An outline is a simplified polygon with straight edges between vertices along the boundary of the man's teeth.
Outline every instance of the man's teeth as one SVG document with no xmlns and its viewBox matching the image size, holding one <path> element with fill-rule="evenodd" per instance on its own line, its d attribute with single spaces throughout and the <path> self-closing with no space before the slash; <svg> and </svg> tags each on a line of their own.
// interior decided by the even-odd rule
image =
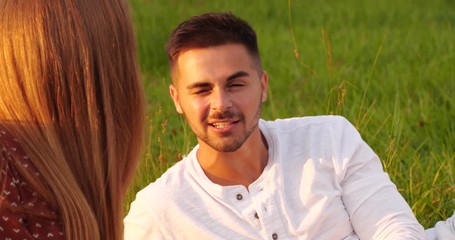
<svg viewBox="0 0 455 240">
<path fill-rule="evenodd" d="M 213 123 L 212 125 L 216 128 L 223 128 L 228 126 L 232 124 L 229 122 L 219 122 L 217 123 Z"/>
</svg>

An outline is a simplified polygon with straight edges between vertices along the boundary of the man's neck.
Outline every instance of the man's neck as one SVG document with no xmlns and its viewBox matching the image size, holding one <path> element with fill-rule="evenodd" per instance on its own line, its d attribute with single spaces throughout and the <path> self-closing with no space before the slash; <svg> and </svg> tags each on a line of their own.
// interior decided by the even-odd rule
<svg viewBox="0 0 455 240">
<path fill-rule="evenodd" d="M 220 152 L 213 149 L 206 145 L 200 145 L 197 155 L 199 163 L 207 177 L 213 182 L 222 186 L 239 185 L 243 185 L 248 189 L 249 185 L 259 178 L 268 162 L 268 148 L 266 140 L 259 131 L 253 133 L 250 137 L 239 149 L 234 152 Z"/>
</svg>

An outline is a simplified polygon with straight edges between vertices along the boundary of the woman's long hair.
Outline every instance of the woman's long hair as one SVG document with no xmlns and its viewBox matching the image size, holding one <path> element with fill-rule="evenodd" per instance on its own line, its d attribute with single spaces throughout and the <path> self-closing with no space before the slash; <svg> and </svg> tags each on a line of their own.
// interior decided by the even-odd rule
<svg viewBox="0 0 455 240">
<path fill-rule="evenodd" d="M 45 181 L 36 181 L 36 176 L 24 174 L 30 184 L 57 212 L 63 223 L 66 239 L 123 239 L 123 198 L 137 165 L 143 141 L 144 129 L 144 98 L 138 72 L 135 42 L 127 3 L 123 0 L 0 0 L 0 121 L 18 140 Z"/>
</svg>

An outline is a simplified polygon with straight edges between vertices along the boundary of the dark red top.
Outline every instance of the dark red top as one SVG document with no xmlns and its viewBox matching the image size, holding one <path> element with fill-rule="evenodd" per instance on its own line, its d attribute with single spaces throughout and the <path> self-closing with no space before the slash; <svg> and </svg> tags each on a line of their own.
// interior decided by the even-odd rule
<svg viewBox="0 0 455 240">
<path fill-rule="evenodd" d="M 63 229 L 62 224 L 56 213 L 56 210 L 51 208 L 43 199 L 43 198 L 30 187 L 25 179 L 18 170 L 18 165 L 20 164 L 38 179 L 42 179 L 39 173 L 15 138 L 9 134 L 5 128 L 0 123 L 0 223 L 0 239 L 22 240 L 26 239 L 30 240 L 37 239 L 64 239 Z M 30 209 L 32 213 L 22 209 Z"/>
</svg>

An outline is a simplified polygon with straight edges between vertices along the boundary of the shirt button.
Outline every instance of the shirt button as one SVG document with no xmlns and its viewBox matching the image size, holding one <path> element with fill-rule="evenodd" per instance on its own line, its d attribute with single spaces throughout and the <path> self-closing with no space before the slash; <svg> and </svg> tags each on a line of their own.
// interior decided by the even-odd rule
<svg viewBox="0 0 455 240">
<path fill-rule="evenodd" d="M 257 211 L 254 216 L 256 219 L 260 219 L 259 218 Z"/>
<path fill-rule="evenodd" d="M 272 234 L 272 239 L 274 240 L 278 239 L 278 235 L 275 233 Z"/>
<path fill-rule="evenodd" d="M 237 194 L 236 197 L 236 199 L 240 201 L 241 199 L 242 201 L 243 197 L 241 194 Z"/>
</svg>

